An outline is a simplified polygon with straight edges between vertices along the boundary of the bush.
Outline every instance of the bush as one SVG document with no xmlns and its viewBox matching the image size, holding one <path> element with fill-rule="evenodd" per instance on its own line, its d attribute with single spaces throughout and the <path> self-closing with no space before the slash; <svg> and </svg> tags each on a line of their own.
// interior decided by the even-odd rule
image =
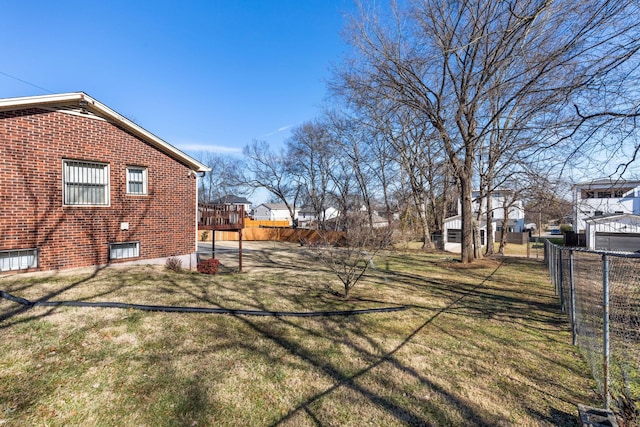
<svg viewBox="0 0 640 427">
<path fill-rule="evenodd" d="M 559 228 L 561 232 L 569 232 L 573 231 L 573 228 L 571 224 L 561 224 Z"/>
<path fill-rule="evenodd" d="M 198 272 L 205 274 L 209 274 L 214 275 L 216 274 L 219 268 L 219 260 L 214 258 L 209 259 L 205 260 L 198 263 L 197 268 Z"/>
<path fill-rule="evenodd" d="M 181 272 L 182 270 L 182 260 L 176 257 L 168 257 L 166 261 L 166 267 L 171 270 L 175 272 Z"/>
<path fill-rule="evenodd" d="M 209 232 L 206 230 L 201 233 L 201 239 L 199 240 L 203 241 L 206 241 L 208 238 Z"/>
</svg>

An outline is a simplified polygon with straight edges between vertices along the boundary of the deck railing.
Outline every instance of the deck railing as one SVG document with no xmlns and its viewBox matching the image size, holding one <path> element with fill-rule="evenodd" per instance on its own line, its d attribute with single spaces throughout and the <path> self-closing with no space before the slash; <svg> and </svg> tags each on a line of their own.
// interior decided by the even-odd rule
<svg viewBox="0 0 640 427">
<path fill-rule="evenodd" d="M 199 215 L 198 228 L 201 230 L 239 230 L 244 228 L 244 223 L 245 215 L 244 206 L 240 205 L 213 205 L 199 204 Z"/>
</svg>

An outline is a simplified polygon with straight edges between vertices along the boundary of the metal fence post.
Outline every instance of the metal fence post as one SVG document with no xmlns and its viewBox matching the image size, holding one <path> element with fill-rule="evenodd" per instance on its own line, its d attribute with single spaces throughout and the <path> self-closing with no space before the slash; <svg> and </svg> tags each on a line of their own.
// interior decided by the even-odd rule
<svg viewBox="0 0 640 427">
<path fill-rule="evenodd" d="M 562 313 L 566 312 L 565 302 L 563 292 L 563 267 L 562 250 L 558 248 L 558 293 L 559 293 L 561 309 Z"/>
<path fill-rule="evenodd" d="M 609 388 L 610 384 L 609 371 L 610 346 L 609 337 L 609 260 L 606 254 L 602 254 L 603 268 L 603 366 L 604 388 L 604 402 L 606 411 L 610 409 L 610 397 Z"/>
<path fill-rule="evenodd" d="M 549 244 L 547 253 L 548 257 L 548 264 L 550 268 L 550 274 L 552 282 L 553 282 L 555 295 L 557 295 L 557 289 L 556 270 L 557 264 L 556 260 L 555 247 Z"/>
<path fill-rule="evenodd" d="M 553 257 L 551 262 L 553 266 L 553 284 L 555 285 L 556 295 L 558 295 L 558 248 L 554 246 L 552 246 L 553 250 L 552 251 Z"/>
<path fill-rule="evenodd" d="M 577 346 L 577 328 L 576 319 L 575 296 L 575 291 L 574 268 L 574 251 L 570 249 L 569 254 L 569 272 L 570 294 L 571 314 L 572 336 L 572 345 Z"/>
</svg>

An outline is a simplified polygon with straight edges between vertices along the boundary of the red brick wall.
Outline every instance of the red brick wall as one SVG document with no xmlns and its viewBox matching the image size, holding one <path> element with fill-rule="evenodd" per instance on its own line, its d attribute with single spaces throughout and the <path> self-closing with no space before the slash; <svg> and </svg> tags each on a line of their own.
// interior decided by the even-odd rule
<svg viewBox="0 0 640 427">
<path fill-rule="evenodd" d="M 189 254 L 195 251 L 195 237 L 196 181 L 189 168 L 159 151 L 133 135 L 106 121 L 65 113 L 32 109 L 0 113 L 0 250 L 38 248 L 40 269 L 46 270 L 105 264 L 109 262 L 108 242 L 140 241 L 140 260 Z M 63 159 L 103 162 L 110 164 L 110 207 L 63 206 L 62 165 Z M 148 167 L 148 196 L 126 195 L 126 168 L 130 165 Z M 129 231 L 120 231 L 121 222 L 129 222 Z"/>
</svg>

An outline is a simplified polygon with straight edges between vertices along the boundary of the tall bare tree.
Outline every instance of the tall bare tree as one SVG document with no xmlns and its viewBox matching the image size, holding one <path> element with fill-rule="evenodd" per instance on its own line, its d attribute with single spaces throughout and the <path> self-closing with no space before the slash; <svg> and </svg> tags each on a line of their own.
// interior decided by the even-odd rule
<svg viewBox="0 0 640 427">
<path fill-rule="evenodd" d="M 535 110 L 540 113 L 515 122 L 520 126 L 527 126 L 552 111 L 562 112 L 571 98 L 588 91 L 593 81 L 601 82 L 628 60 L 638 41 L 638 3 L 633 0 L 552 1 L 544 0 L 516 0 L 505 2 L 482 0 L 425 0 L 410 2 L 406 8 L 393 3 L 387 11 L 361 9 L 346 34 L 356 52 L 339 74 L 342 88 L 355 96 L 387 99 L 411 109 L 417 119 L 429 124 L 438 135 L 460 187 L 462 211 L 462 263 L 474 260 L 472 199 L 471 194 L 475 180 L 474 160 L 483 141 L 496 127 L 501 128 L 505 110 L 518 114 L 518 106 L 527 106 L 528 114 Z"/>
</svg>

